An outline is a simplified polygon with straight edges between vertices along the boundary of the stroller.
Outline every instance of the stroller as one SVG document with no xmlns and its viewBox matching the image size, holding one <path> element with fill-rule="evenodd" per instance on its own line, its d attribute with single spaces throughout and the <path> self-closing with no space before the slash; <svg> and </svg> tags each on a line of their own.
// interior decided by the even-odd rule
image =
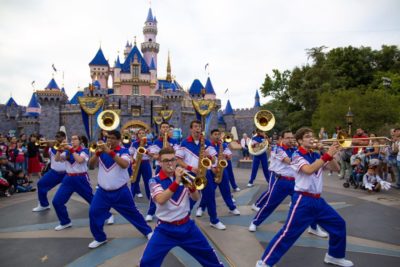
<svg viewBox="0 0 400 267">
<path fill-rule="evenodd" d="M 352 172 L 343 184 L 343 187 L 348 188 L 351 186 L 353 186 L 355 190 L 356 189 L 362 186 L 362 178 L 366 171 L 366 164 L 364 164 L 365 160 L 365 156 L 363 153 L 359 153 L 350 157 L 350 163 L 352 167 Z"/>
</svg>

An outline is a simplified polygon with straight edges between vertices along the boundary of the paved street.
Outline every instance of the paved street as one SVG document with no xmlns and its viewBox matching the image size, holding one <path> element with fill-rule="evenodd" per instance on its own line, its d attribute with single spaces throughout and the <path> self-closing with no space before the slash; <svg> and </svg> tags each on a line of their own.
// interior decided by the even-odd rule
<svg viewBox="0 0 400 267">
<path fill-rule="evenodd" d="M 30 210 L 38 204 L 36 193 L 14 194 L 11 198 L 0 198 L 0 248 L 1 266 L 134 266 L 139 262 L 146 240 L 142 235 L 115 211 L 116 223 L 105 227 L 109 242 L 98 249 L 90 250 L 87 246 L 93 240 L 89 228 L 88 205 L 75 193 L 68 204 L 69 213 L 74 227 L 59 232 L 53 231 L 58 222 L 54 209 L 39 213 L 34 213 Z M 400 266 L 400 190 L 392 189 L 388 192 L 369 194 L 361 190 L 342 188 L 343 181 L 335 175 L 329 176 L 325 172 L 324 198 L 346 219 L 347 229 L 347 258 L 353 261 L 356 266 Z M 250 208 L 255 199 L 266 189 L 267 185 L 260 170 L 254 188 L 246 188 L 250 169 L 235 169 L 235 175 L 242 192 L 233 193 L 241 213 L 240 217 L 230 215 L 218 191 L 218 213 L 221 221 L 227 225 L 227 230 L 223 231 L 216 230 L 210 227 L 207 213 L 200 218 L 195 218 L 196 222 L 216 249 L 220 258 L 226 266 L 248 267 L 254 265 L 275 233 L 280 229 L 287 216 L 289 198 L 282 204 L 255 233 L 248 232 L 248 226 L 255 213 Z M 322 262 L 328 243 L 327 239 L 323 239 L 304 233 L 279 263 L 278 266 L 306 266 L 310 267 L 329 266 Z M 200 265 L 183 250 L 176 248 L 169 253 L 163 265 L 172 267 L 183 266 L 198 266 Z M 147 206 L 145 198 L 135 200 L 139 208 L 143 213 Z M 90 172 L 92 187 L 96 184 L 95 173 Z M 54 196 L 55 188 L 49 195 L 50 200 Z"/>
</svg>

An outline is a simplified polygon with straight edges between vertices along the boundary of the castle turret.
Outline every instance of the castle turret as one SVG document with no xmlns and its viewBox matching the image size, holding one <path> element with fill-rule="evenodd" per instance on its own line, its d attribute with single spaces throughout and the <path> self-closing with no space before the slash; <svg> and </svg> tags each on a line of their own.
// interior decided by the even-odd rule
<svg viewBox="0 0 400 267">
<path fill-rule="evenodd" d="M 114 65 L 113 80 L 114 84 L 116 83 L 120 83 L 121 81 L 121 64 L 120 60 L 119 55 L 118 55 Z"/>
<path fill-rule="evenodd" d="M 223 118 L 226 124 L 226 128 L 229 132 L 231 128 L 236 125 L 234 115 L 235 115 L 231 105 L 230 100 L 228 100 L 224 111 L 223 112 Z"/>
<path fill-rule="evenodd" d="M 197 79 L 195 79 L 192 83 L 189 89 L 189 93 L 192 98 L 199 98 L 201 96 L 201 92 L 204 87 L 201 82 Z"/>
<path fill-rule="evenodd" d="M 154 57 L 155 68 L 156 67 L 157 69 L 157 57 L 159 50 L 159 45 L 156 41 L 156 37 L 158 32 L 157 25 L 157 21 L 155 17 L 153 17 L 152 10 L 153 9 L 149 8 L 147 18 L 145 22 L 145 26 L 143 27 L 144 41 L 141 45 L 141 50 L 143 54 L 143 56 L 148 66 L 149 64 L 150 66 L 152 58 Z"/>
<path fill-rule="evenodd" d="M 96 77 L 99 81 L 101 85 L 101 89 L 106 89 L 108 86 L 108 81 L 109 73 L 110 69 L 108 61 L 106 60 L 101 48 L 101 46 L 95 56 L 89 64 L 90 70 L 90 75 L 93 83 L 93 80 L 94 82 Z"/>
<path fill-rule="evenodd" d="M 216 98 L 216 94 L 214 90 L 213 86 L 209 77 L 208 76 L 205 88 L 206 89 L 206 93 L 205 98 L 208 99 L 214 99 Z"/>
<path fill-rule="evenodd" d="M 37 98 L 37 102 L 40 104 L 39 108 L 40 112 L 39 119 L 39 123 L 40 127 L 39 132 L 49 138 L 53 137 L 58 130 L 61 125 L 61 110 L 62 106 L 68 102 L 68 98 L 65 92 L 61 91 L 58 86 L 55 80 L 51 78 L 51 80 L 44 90 L 40 90 L 36 91 Z M 35 101 L 35 97 L 32 97 L 31 101 Z M 29 115 L 29 108 L 27 108 L 27 112 Z"/>
<path fill-rule="evenodd" d="M 150 83 L 152 91 L 155 89 L 157 82 L 157 72 L 154 60 L 154 57 L 152 57 L 150 65 Z"/>
<path fill-rule="evenodd" d="M 124 58 L 126 59 L 130 52 L 131 52 L 132 48 L 132 44 L 127 41 L 124 51 Z"/>
<path fill-rule="evenodd" d="M 261 107 L 260 101 L 260 97 L 258 91 L 259 90 L 256 90 L 255 101 L 254 107 L 257 108 Z"/>
</svg>

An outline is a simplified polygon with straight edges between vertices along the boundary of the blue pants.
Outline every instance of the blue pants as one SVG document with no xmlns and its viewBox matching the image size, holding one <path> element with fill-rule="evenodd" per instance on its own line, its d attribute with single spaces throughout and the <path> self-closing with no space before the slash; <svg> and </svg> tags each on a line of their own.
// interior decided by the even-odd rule
<svg viewBox="0 0 400 267">
<path fill-rule="evenodd" d="M 33 187 L 30 185 L 26 186 L 18 185 L 17 184 L 16 189 L 19 193 L 29 192 L 31 191 Z"/>
<path fill-rule="evenodd" d="M 305 196 L 295 192 L 293 195 L 292 202 L 287 219 L 284 226 L 282 228 L 271 241 L 262 256 L 261 260 L 268 265 L 272 266 L 277 263 L 280 259 L 294 243 L 298 238 L 311 223 L 316 223 L 318 224 L 329 233 L 329 245 L 328 254 L 333 257 L 338 258 L 345 258 L 346 242 L 346 227 L 345 222 L 341 216 L 322 198 L 314 198 L 307 196 Z"/>
<path fill-rule="evenodd" d="M 220 184 L 218 184 L 214 183 L 216 187 L 219 187 L 220 191 L 224 201 L 230 210 L 232 210 L 236 209 L 236 205 L 233 203 L 231 194 L 230 189 L 229 182 L 229 178 L 227 174 L 227 170 L 225 169 L 223 173 L 223 177 Z M 200 203 L 200 206 L 204 211 L 206 207 L 206 200 L 203 196 Z M 215 177 L 214 173 L 210 172 L 214 180 L 215 178 Z"/>
<path fill-rule="evenodd" d="M 134 226 L 145 236 L 152 231 L 149 225 L 145 221 L 142 215 L 136 207 L 131 193 L 127 185 L 114 191 L 106 191 L 100 187 L 97 190 L 93 198 L 89 211 L 90 225 L 90 229 L 96 241 L 101 242 L 107 240 L 106 235 L 103 230 L 104 222 L 109 216 L 109 212 L 110 208 L 114 208 L 118 212 Z"/>
<path fill-rule="evenodd" d="M 150 162 L 149 160 L 143 160 L 141 163 L 138 173 L 137 178 L 134 184 L 131 184 L 131 190 L 133 197 L 141 192 L 140 189 L 140 178 L 143 177 L 144 186 L 146 195 L 149 200 L 150 200 L 149 207 L 147 214 L 154 216 L 156 210 L 156 206 L 152 200 L 151 196 L 150 195 L 149 185 L 149 181 L 152 177 L 152 171 L 151 167 Z"/>
<path fill-rule="evenodd" d="M 92 200 L 93 196 L 89 181 L 89 177 L 87 175 L 83 176 L 70 176 L 66 175 L 63 180 L 61 185 L 55 195 L 52 202 L 61 225 L 65 225 L 70 223 L 71 221 L 68 215 L 67 209 L 65 205 L 68 201 L 74 192 L 78 193 L 81 197 L 85 199 L 88 204 L 90 204 Z M 109 212 L 108 217 L 111 215 Z"/>
<path fill-rule="evenodd" d="M 257 200 L 256 199 L 255 205 L 260 208 L 265 204 L 268 198 L 268 195 L 275 180 L 275 173 L 271 171 L 269 173 L 270 177 L 269 178 L 268 186 L 267 190 L 263 192 Z"/>
<path fill-rule="evenodd" d="M 230 160 L 228 160 L 228 167 L 227 165 L 226 169 L 229 179 L 230 184 L 234 190 L 235 189 L 239 187 L 238 186 L 236 183 L 233 171 L 232 161 Z"/>
<path fill-rule="evenodd" d="M 217 216 L 217 212 L 215 196 L 215 189 L 214 176 L 210 170 L 207 170 L 206 175 L 207 181 L 207 185 L 202 191 L 202 197 L 201 202 L 203 202 L 204 207 L 207 208 L 208 213 L 210 218 L 210 223 L 215 224 L 219 222 L 219 220 Z"/>
<path fill-rule="evenodd" d="M 263 154 L 256 156 L 253 157 L 252 168 L 252 170 L 249 182 L 251 184 L 253 184 L 254 180 L 255 180 L 260 163 L 261 163 L 263 172 L 265 177 L 266 181 L 269 182 L 269 178 L 268 163 L 267 155 L 268 154 L 264 153 Z"/>
<path fill-rule="evenodd" d="M 155 229 L 152 237 L 147 244 L 140 262 L 139 266 L 144 267 L 157 267 L 161 266 L 164 258 L 171 249 L 178 246 L 194 257 L 202 266 L 207 266 L 211 267 L 216 266 L 223 266 L 222 262 L 220 262 L 215 252 L 199 229 L 191 219 L 187 223 L 178 226 L 164 223 L 160 223 Z"/>
<path fill-rule="evenodd" d="M 50 169 L 45 175 L 41 177 L 37 184 L 38 190 L 38 196 L 39 202 L 42 207 L 46 207 L 49 206 L 48 197 L 47 199 L 47 194 L 50 190 L 56 186 L 61 183 L 66 173 L 65 172 L 61 172 L 61 173 L 57 172 L 52 169 Z"/>
</svg>

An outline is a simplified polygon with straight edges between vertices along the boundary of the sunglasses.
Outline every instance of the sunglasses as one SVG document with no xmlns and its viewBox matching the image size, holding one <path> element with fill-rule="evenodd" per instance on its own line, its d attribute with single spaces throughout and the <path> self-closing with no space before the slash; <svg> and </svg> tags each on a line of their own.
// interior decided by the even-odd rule
<svg viewBox="0 0 400 267">
<path fill-rule="evenodd" d="M 164 159 L 160 161 L 163 163 L 171 163 L 177 160 L 176 158 L 172 158 L 170 159 Z"/>
</svg>

